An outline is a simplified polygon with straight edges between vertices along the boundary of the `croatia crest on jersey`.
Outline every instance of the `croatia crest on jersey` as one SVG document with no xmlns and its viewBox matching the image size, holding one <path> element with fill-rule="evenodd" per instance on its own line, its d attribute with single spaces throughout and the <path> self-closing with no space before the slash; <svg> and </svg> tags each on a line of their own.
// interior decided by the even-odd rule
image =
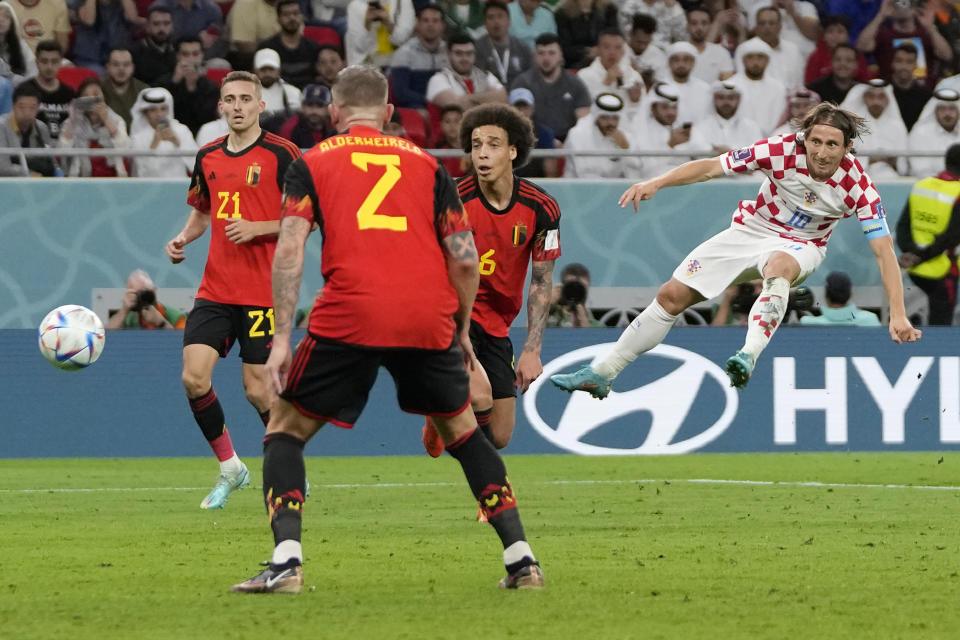
<svg viewBox="0 0 960 640">
<path fill-rule="evenodd" d="M 258 186 L 261 170 L 259 163 L 254 163 L 246 168 L 245 183 L 249 186 Z"/>
<path fill-rule="evenodd" d="M 812 191 L 807 191 L 804 195 L 804 200 L 808 205 L 812 205 L 818 200 L 818 196 Z"/>
<path fill-rule="evenodd" d="M 698 259 L 693 259 L 688 262 L 686 271 L 688 276 L 691 276 L 698 272 L 703 268 L 701 264 Z"/>
</svg>

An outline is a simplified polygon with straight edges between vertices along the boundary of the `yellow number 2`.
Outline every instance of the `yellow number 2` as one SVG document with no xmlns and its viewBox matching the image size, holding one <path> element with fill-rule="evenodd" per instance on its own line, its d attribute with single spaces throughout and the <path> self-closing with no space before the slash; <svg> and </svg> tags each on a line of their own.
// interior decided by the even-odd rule
<svg viewBox="0 0 960 640">
<path fill-rule="evenodd" d="M 240 196 L 239 192 L 218 192 L 217 195 L 220 200 L 220 205 L 216 215 L 217 218 L 241 218 L 240 207 Z M 233 212 L 229 215 L 225 210 L 229 201 L 233 201 Z"/>
<path fill-rule="evenodd" d="M 495 252 L 495 249 L 490 249 L 480 257 L 479 266 L 479 274 L 488 276 L 493 274 L 496 267 L 496 262 L 492 259 Z"/>
<path fill-rule="evenodd" d="M 274 335 L 275 327 L 274 316 L 274 312 L 273 308 L 268 308 L 265 313 L 261 310 L 252 310 L 248 311 L 248 315 L 253 322 L 249 330 L 249 336 L 253 338 L 258 337 L 263 337 L 266 335 Z M 266 316 L 269 328 L 266 332 L 260 328 Z"/>
<path fill-rule="evenodd" d="M 400 159 L 398 155 L 385 155 L 356 152 L 352 152 L 351 157 L 351 162 L 366 173 L 369 165 L 383 166 L 385 171 L 370 191 L 357 211 L 358 226 L 360 230 L 373 229 L 381 229 L 395 231 L 407 231 L 407 220 L 405 216 L 394 216 L 376 213 L 378 209 L 390 191 L 401 178 L 401 172 L 399 168 Z"/>
</svg>

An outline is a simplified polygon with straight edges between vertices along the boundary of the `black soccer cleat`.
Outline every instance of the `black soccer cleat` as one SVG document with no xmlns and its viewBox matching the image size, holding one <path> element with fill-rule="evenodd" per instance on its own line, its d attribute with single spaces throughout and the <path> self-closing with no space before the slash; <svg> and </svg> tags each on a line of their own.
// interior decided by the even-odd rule
<svg viewBox="0 0 960 640">
<path fill-rule="evenodd" d="M 231 588 L 231 592 L 252 593 L 269 593 L 298 594 L 302 591 L 303 579 L 302 566 L 298 563 L 291 566 L 276 567 L 270 564 L 256 576 L 235 585 Z"/>
</svg>

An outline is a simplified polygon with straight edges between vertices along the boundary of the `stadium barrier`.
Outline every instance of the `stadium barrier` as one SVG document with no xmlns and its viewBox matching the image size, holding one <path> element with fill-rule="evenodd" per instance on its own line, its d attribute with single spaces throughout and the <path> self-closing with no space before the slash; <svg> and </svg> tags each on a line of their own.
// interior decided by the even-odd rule
<svg viewBox="0 0 960 640">
<path fill-rule="evenodd" d="M 614 382 L 614 393 L 601 402 L 581 393 L 570 395 L 553 388 L 546 378 L 553 373 L 573 370 L 608 350 L 620 333 L 614 329 L 550 329 L 545 335 L 543 352 L 544 374 L 518 402 L 516 431 L 507 454 L 573 453 L 596 455 L 677 454 L 693 452 L 918 451 L 957 450 L 960 443 L 960 328 L 927 328 L 921 342 L 896 346 L 884 329 L 782 327 L 761 358 L 748 388 L 740 393 L 729 387 L 721 363 L 743 343 L 743 329 L 689 327 L 672 330 L 665 344 L 638 359 Z M 210 452 L 192 418 L 180 384 L 180 332 L 109 331 L 102 359 L 86 370 L 65 373 L 52 367 L 38 355 L 34 330 L 0 330 L 0 389 L 0 420 L 3 436 L 0 458 L 73 457 L 210 456 Z M 364 411 L 353 431 L 327 425 L 307 446 L 308 456 L 424 455 L 420 441 L 421 417 L 403 413 L 397 407 L 392 380 L 382 371 Z M 240 360 L 235 351 L 218 365 L 213 380 L 235 445 L 242 456 L 260 456 L 263 425 L 242 394 Z M 510 334 L 515 345 L 522 345 L 525 332 L 517 328 Z"/>
<path fill-rule="evenodd" d="M 0 179 L 0 298 L 0 328 L 32 328 L 55 306 L 71 303 L 110 310 L 108 296 L 98 296 L 94 291 L 122 287 L 131 270 L 144 267 L 162 290 L 175 290 L 176 300 L 183 300 L 182 290 L 196 290 L 206 257 L 208 241 L 205 237 L 187 247 L 187 261 L 172 266 L 164 254 L 164 244 L 180 230 L 187 216 L 187 180 L 143 179 L 61 179 L 45 180 Z M 622 294 L 627 306 L 644 301 L 696 244 L 726 227 L 738 200 L 755 198 L 758 181 L 753 179 L 723 179 L 664 191 L 642 206 L 639 214 L 619 208 L 617 200 L 629 183 L 622 180 L 596 181 L 548 180 L 540 181 L 559 202 L 562 210 L 561 239 L 563 255 L 557 263 L 558 270 L 570 262 L 581 262 L 590 269 L 597 298 L 590 306 L 605 306 Z M 807 283 L 817 288 L 831 269 L 847 271 L 855 285 L 854 299 L 868 306 L 880 306 L 880 281 L 876 264 L 855 220 L 840 221 L 831 239 L 827 260 Z M 322 284 L 319 268 L 320 238 L 309 239 L 300 304 L 307 307 Z M 879 184 L 892 227 L 900 214 L 912 182 L 907 180 Z"/>
</svg>

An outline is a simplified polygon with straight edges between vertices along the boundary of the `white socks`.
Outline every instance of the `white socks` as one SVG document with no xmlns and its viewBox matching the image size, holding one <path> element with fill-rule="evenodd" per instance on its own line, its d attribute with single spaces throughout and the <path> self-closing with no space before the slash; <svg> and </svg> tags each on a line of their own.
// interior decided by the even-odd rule
<svg viewBox="0 0 960 640">
<path fill-rule="evenodd" d="M 234 453 L 232 457 L 226 460 L 220 462 L 220 474 L 230 477 L 234 476 L 239 473 L 242 467 L 242 463 L 238 456 Z"/>
<path fill-rule="evenodd" d="M 767 346 L 773 333 L 781 323 L 786 313 L 788 301 L 790 282 L 785 278 L 781 277 L 765 278 L 761 293 L 750 310 L 746 339 L 742 350 L 752 356 L 754 361 Z"/>
<path fill-rule="evenodd" d="M 536 562 L 532 549 L 526 541 L 517 541 L 512 544 L 503 551 L 504 566 L 509 566 L 521 561 L 525 556 Z"/>
<path fill-rule="evenodd" d="M 271 560 L 272 565 L 282 565 L 294 558 L 302 565 L 303 561 L 302 547 L 299 541 L 289 539 L 281 541 L 275 548 Z"/>
<path fill-rule="evenodd" d="M 612 351 L 602 360 L 592 365 L 593 370 L 598 374 L 611 381 L 627 366 L 631 363 L 641 354 L 660 344 L 672 327 L 678 316 L 670 314 L 655 300 L 624 330 Z"/>
</svg>

